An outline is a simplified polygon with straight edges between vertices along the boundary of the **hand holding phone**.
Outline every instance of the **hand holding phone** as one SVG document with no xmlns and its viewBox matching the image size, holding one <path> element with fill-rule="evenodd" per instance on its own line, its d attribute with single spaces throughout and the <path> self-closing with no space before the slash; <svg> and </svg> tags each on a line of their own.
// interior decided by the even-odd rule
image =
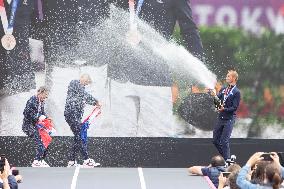
<svg viewBox="0 0 284 189">
<path fill-rule="evenodd" d="M 264 153 L 260 156 L 263 157 L 263 161 L 273 161 L 273 158 L 272 160 L 271 155 L 274 155 L 271 153 Z"/>
</svg>

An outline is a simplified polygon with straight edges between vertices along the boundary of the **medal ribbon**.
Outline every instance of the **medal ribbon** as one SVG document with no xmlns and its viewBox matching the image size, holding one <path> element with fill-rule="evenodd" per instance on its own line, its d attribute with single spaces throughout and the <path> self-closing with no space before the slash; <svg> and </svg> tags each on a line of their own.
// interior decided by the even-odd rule
<svg viewBox="0 0 284 189">
<path fill-rule="evenodd" d="M 134 8 L 135 4 L 134 6 L 134 0 L 129 0 L 129 4 L 130 18 L 130 25 L 131 27 L 134 26 L 135 22 L 134 24 L 135 14 L 135 6 Z"/>
<path fill-rule="evenodd" d="M 12 4 L 10 18 L 8 23 L 8 21 L 6 12 L 4 2 L 4 0 L 0 0 L 0 14 L 3 27 L 5 34 L 12 34 L 13 32 L 13 26 L 14 26 L 16 10 L 18 5 L 19 0 L 13 0 Z"/>
<path fill-rule="evenodd" d="M 231 90 L 229 85 L 228 87 L 227 87 L 224 93 L 224 102 L 222 103 L 225 103 L 228 97 L 232 94 L 234 93 L 232 93 L 234 89 L 236 86 L 236 84 Z"/>
<path fill-rule="evenodd" d="M 6 32 L 7 34 L 8 24 L 7 16 L 4 3 L 4 0 L 0 0 L 0 15 L 3 28 L 5 34 Z"/>
<path fill-rule="evenodd" d="M 19 0 L 13 0 L 12 3 L 12 5 L 10 17 L 8 25 L 8 29 L 7 30 L 8 34 L 12 34 L 13 32 L 13 27 L 14 25 L 16 12 L 18 5 Z"/>
<path fill-rule="evenodd" d="M 41 20 L 42 22 L 43 18 L 43 13 L 42 0 L 38 0 L 37 3 L 38 12 L 39 20 Z"/>
<path fill-rule="evenodd" d="M 137 18 L 138 17 L 141 10 L 142 6 L 144 2 L 144 0 L 139 0 L 137 5 L 136 14 Z"/>
<path fill-rule="evenodd" d="M 135 19 L 136 15 L 138 17 L 141 10 L 141 8 L 144 2 L 144 0 L 139 0 L 138 2 L 136 12 L 135 9 L 135 3 L 134 1 L 136 0 L 129 0 L 129 4 L 130 18 L 130 27 L 136 27 L 137 23 L 136 24 Z"/>
</svg>

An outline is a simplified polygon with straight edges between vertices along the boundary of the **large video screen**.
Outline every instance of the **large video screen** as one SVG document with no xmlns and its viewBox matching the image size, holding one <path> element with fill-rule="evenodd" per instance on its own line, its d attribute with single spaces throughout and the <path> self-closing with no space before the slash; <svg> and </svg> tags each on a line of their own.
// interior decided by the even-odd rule
<svg viewBox="0 0 284 189">
<path fill-rule="evenodd" d="M 239 75 L 237 86 L 240 90 L 241 98 L 236 115 L 232 137 L 241 138 L 281 138 L 284 133 L 283 125 L 284 117 L 284 66 L 283 62 L 284 38 L 284 1 L 264 1 L 254 0 L 237 2 L 225 0 L 212 1 L 204 0 L 200 1 L 194 0 L 187 3 L 193 15 L 193 19 L 197 26 L 203 46 L 204 54 L 198 56 L 188 43 L 187 38 L 191 39 L 192 32 L 196 32 L 195 27 L 189 29 L 183 22 L 179 1 L 174 1 L 175 6 L 169 6 L 163 1 L 145 1 L 141 6 L 136 4 L 132 8 L 128 1 L 70 1 L 68 5 L 60 1 L 45 1 L 43 5 L 43 17 L 41 21 L 37 15 L 28 23 L 30 36 L 17 34 L 16 39 L 27 37 L 27 46 L 17 44 L 15 49 L 9 52 L 0 47 L 0 60 L 8 69 L 1 69 L 0 126 L 0 136 L 23 136 L 22 126 L 24 117 L 23 112 L 28 100 L 37 93 L 39 86 L 45 86 L 50 90 L 45 103 L 45 112 L 52 120 L 57 136 L 72 136 L 73 134 L 64 116 L 68 87 L 73 80 L 80 81 L 81 75 L 88 74 L 92 82 L 84 87 L 85 92 L 96 98 L 101 106 L 99 115 L 89 118 L 88 136 L 99 137 L 167 137 L 190 138 L 211 138 L 219 113 L 210 92 L 214 88 L 218 94 L 227 84 L 225 80 L 228 70 L 236 70 Z M 87 103 L 81 108 L 84 113 L 80 118 L 82 123 L 91 114 L 96 107 Z M 31 56 L 25 60 L 20 58 L 26 56 Z"/>
</svg>

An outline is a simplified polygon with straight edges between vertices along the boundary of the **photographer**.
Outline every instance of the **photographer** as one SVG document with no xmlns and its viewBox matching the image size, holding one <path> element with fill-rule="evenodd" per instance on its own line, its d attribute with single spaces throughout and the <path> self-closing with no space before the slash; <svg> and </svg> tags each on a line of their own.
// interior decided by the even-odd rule
<svg viewBox="0 0 284 189">
<path fill-rule="evenodd" d="M 18 189 L 18 186 L 16 178 L 11 173 L 10 166 L 6 158 L 2 157 L 1 156 L 0 163 L 0 188 L 3 189 Z"/>
<path fill-rule="evenodd" d="M 194 174 L 202 176 L 208 176 L 216 188 L 218 188 L 219 181 L 218 178 L 220 174 L 220 173 L 225 171 L 225 166 L 224 168 L 225 162 L 225 161 L 222 156 L 218 155 L 214 156 L 211 159 L 210 165 L 206 167 L 204 166 L 193 166 L 188 168 L 188 172 L 191 174 Z"/>
<path fill-rule="evenodd" d="M 242 168 L 237 164 L 236 163 L 231 165 L 227 168 L 227 172 L 223 172 L 218 176 L 219 182 L 218 189 L 241 189 L 237 186 L 236 181 L 239 171 Z"/>
</svg>

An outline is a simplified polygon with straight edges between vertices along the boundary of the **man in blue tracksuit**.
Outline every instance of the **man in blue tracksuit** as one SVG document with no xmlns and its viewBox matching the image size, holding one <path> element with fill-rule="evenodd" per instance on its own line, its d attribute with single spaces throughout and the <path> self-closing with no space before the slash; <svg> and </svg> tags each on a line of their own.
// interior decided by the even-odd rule
<svg viewBox="0 0 284 189">
<path fill-rule="evenodd" d="M 213 95 L 218 98 L 221 102 L 221 104 L 218 108 L 219 114 L 217 122 L 213 132 L 213 143 L 216 147 L 219 152 L 227 162 L 231 162 L 229 140 L 232 132 L 236 117 L 236 112 L 239 105 L 240 99 L 241 97 L 240 92 L 236 85 L 238 79 L 238 75 L 237 71 L 229 70 L 227 75 L 226 77 L 226 81 L 228 84 L 228 86 L 221 89 L 218 95 L 216 95 L 213 91 Z"/>
<path fill-rule="evenodd" d="M 68 88 L 66 101 L 64 115 L 66 121 L 70 127 L 74 135 L 74 139 L 73 148 L 70 154 L 69 158 L 68 167 L 72 167 L 77 165 L 76 160 L 76 155 L 79 151 L 83 154 L 84 161 L 83 166 L 93 167 L 99 165 L 93 160 L 88 157 L 87 147 L 87 143 L 85 143 L 81 137 L 81 128 L 82 124 L 81 120 L 84 112 L 84 108 L 85 104 L 95 105 L 99 105 L 98 101 L 92 95 L 88 94 L 85 90 L 85 86 L 91 83 L 91 77 L 87 74 L 83 74 L 80 78 L 80 80 L 72 80 L 69 85 Z"/>
</svg>

